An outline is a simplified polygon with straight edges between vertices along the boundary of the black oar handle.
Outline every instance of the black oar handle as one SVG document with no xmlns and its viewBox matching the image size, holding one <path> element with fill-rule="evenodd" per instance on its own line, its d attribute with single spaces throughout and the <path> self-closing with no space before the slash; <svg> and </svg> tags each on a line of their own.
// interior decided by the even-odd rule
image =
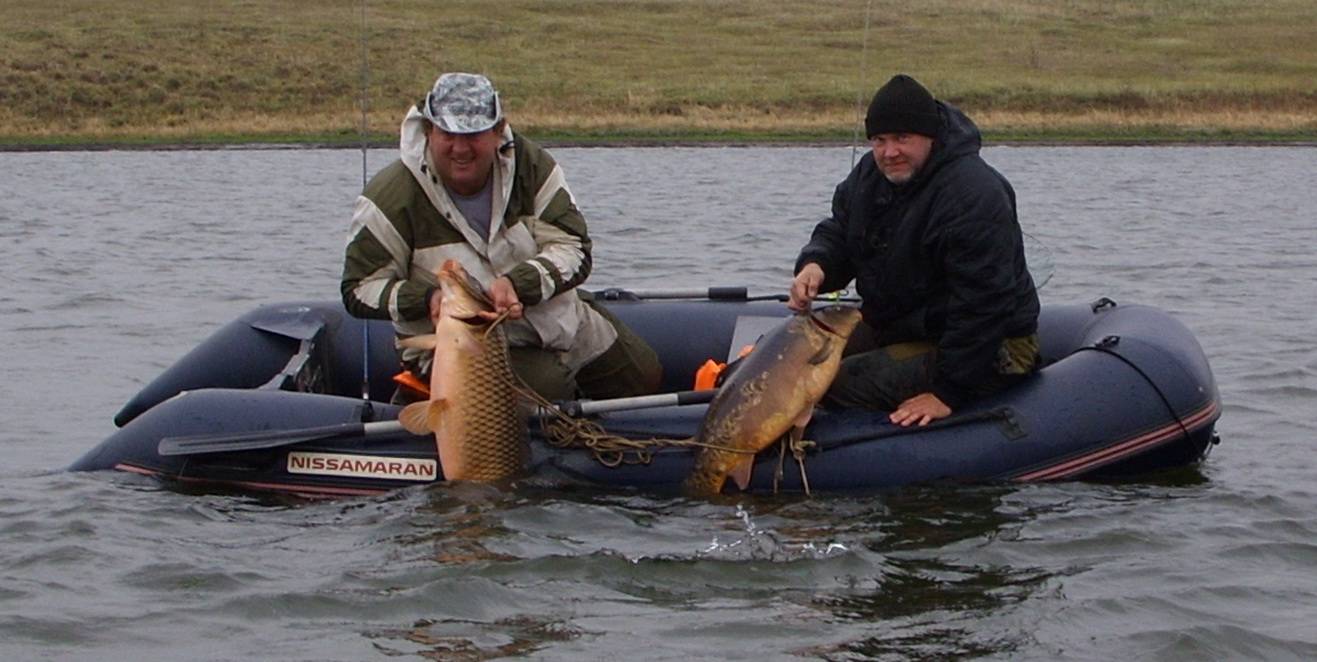
<svg viewBox="0 0 1317 662">
<path fill-rule="evenodd" d="M 748 288 L 743 286 L 723 286 L 718 287 L 663 290 L 628 290 L 620 288 L 609 288 L 594 292 L 596 297 L 603 300 L 684 299 L 703 299 L 729 301 L 749 301 Z"/>
</svg>

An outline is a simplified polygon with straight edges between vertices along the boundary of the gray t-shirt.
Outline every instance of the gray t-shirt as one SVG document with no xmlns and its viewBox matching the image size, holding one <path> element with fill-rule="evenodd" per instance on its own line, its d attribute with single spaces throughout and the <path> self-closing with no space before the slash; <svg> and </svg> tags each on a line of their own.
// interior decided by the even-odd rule
<svg viewBox="0 0 1317 662">
<path fill-rule="evenodd" d="M 489 177 L 480 192 L 470 196 L 459 195 L 450 190 L 448 191 L 449 195 L 462 214 L 481 237 L 488 243 L 491 223 L 492 201 L 492 184 L 495 177 Z"/>
</svg>

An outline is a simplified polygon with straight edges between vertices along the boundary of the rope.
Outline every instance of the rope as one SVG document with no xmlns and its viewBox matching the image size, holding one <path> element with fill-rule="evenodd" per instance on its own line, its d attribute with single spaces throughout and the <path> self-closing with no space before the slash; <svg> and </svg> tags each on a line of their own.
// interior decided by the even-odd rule
<svg viewBox="0 0 1317 662">
<path fill-rule="evenodd" d="M 1081 347 L 1075 350 L 1075 354 L 1081 351 L 1094 351 L 1114 357 L 1133 369 L 1151 387 L 1170 414 L 1186 439 L 1190 437 L 1191 433 L 1171 402 L 1150 376 L 1131 360 L 1110 348 L 1119 342 L 1118 338 L 1113 341 L 1112 336 L 1103 339 L 1094 345 Z"/>
<path fill-rule="evenodd" d="M 610 433 L 595 421 L 571 416 L 564 412 L 556 405 L 539 394 L 514 372 L 509 372 L 513 381 L 509 384 L 521 397 L 537 405 L 542 434 L 548 443 L 558 448 L 581 448 L 590 450 L 603 466 L 616 467 L 625 464 L 648 464 L 652 461 L 654 448 L 707 448 L 742 454 L 753 455 L 752 451 L 698 441 L 692 437 L 678 439 L 653 437 L 646 439 L 633 439 Z M 486 337 L 500 324 L 508 318 L 506 312 L 490 323 L 485 332 Z"/>
<path fill-rule="evenodd" d="M 610 433 L 596 422 L 582 417 L 573 417 L 535 391 L 517 373 L 509 371 L 512 380 L 509 384 L 517 394 L 536 405 L 542 434 L 549 444 L 558 448 L 578 448 L 590 450 L 597 461 L 610 468 L 626 465 L 649 465 L 657 448 L 705 448 L 752 456 L 756 451 L 697 441 L 693 436 L 679 439 L 654 437 L 647 439 L 633 439 Z M 782 454 L 789 448 L 799 467 L 804 493 L 811 495 L 804 462 L 806 451 L 816 446 L 814 442 L 796 438 L 792 433 L 782 437 Z M 485 338 L 509 317 L 507 311 L 492 321 L 484 333 Z M 773 485 L 774 494 L 778 491 L 778 483 L 782 473 L 781 461 Z"/>
<path fill-rule="evenodd" d="M 608 467 L 650 464 L 655 450 L 663 448 L 707 448 L 740 454 L 753 455 L 752 451 L 698 441 L 694 437 L 676 438 L 651 437 L 647 439 L 633 439 L 610 433 L 596 421 L 569 415 L 529 387 L 514 374 L 519 383 L 512 385 L 519 394 L 538 405 L 540 426 L 545 439 L 550 445 L 560 448 L 580 448 L 590 450 L 598 462 Z"/>
</svg>

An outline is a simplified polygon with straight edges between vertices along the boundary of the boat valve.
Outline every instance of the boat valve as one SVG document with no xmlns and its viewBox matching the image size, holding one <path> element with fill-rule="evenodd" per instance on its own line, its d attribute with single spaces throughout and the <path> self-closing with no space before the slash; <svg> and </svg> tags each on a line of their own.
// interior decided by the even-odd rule
<svg viewBox="0 0 1317 662">
<path fill-rule="evenodd" d="M 1094 344 L 1094 347 L 1104 349 L 1108 349 L 1117 346 L 1120 341 L 1120 336 L 1116 335 L 1108 335 Z"/>
</svg>

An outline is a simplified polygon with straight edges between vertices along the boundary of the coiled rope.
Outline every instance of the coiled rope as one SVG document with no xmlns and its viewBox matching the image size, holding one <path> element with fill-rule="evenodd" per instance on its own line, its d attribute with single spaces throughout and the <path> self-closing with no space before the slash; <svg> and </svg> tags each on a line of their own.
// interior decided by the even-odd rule
<svg viewBox="0 0 1317 662">
<path fill-rule="evenodd" d="M 537 405 L 537 416 L 543 436 L 550 445 L 560 448 L 578 448 L 590 450 L 597 461 L 610 468 L 625 465 L 646 465 L 651 463 L 655 450 L 663 448 L 707 448 L 726 452 L 754 456 L 756 451 L 699 441 L 693 437 L 677 438 L 651 437 L 647 439 L 634 439 L 611 433 L 597 422 L 583 417 L 573 417 L 535 391 L 514 372 L 510 372 L 512 380 L 509 385 L 520 396 Z M 801 463 L 802 479 L 804 475 L 803 459 L 805 450 L 814 442 L 799 440 L 789 444 L 793 455 Z M 486 337 L 508 317 L 506 312 L 491 322 L 485 333 Z M 778 477 L 782 473 L 779 466 Z M 788 446 L 784 445 L 784 453 Z"/>
</svg>

